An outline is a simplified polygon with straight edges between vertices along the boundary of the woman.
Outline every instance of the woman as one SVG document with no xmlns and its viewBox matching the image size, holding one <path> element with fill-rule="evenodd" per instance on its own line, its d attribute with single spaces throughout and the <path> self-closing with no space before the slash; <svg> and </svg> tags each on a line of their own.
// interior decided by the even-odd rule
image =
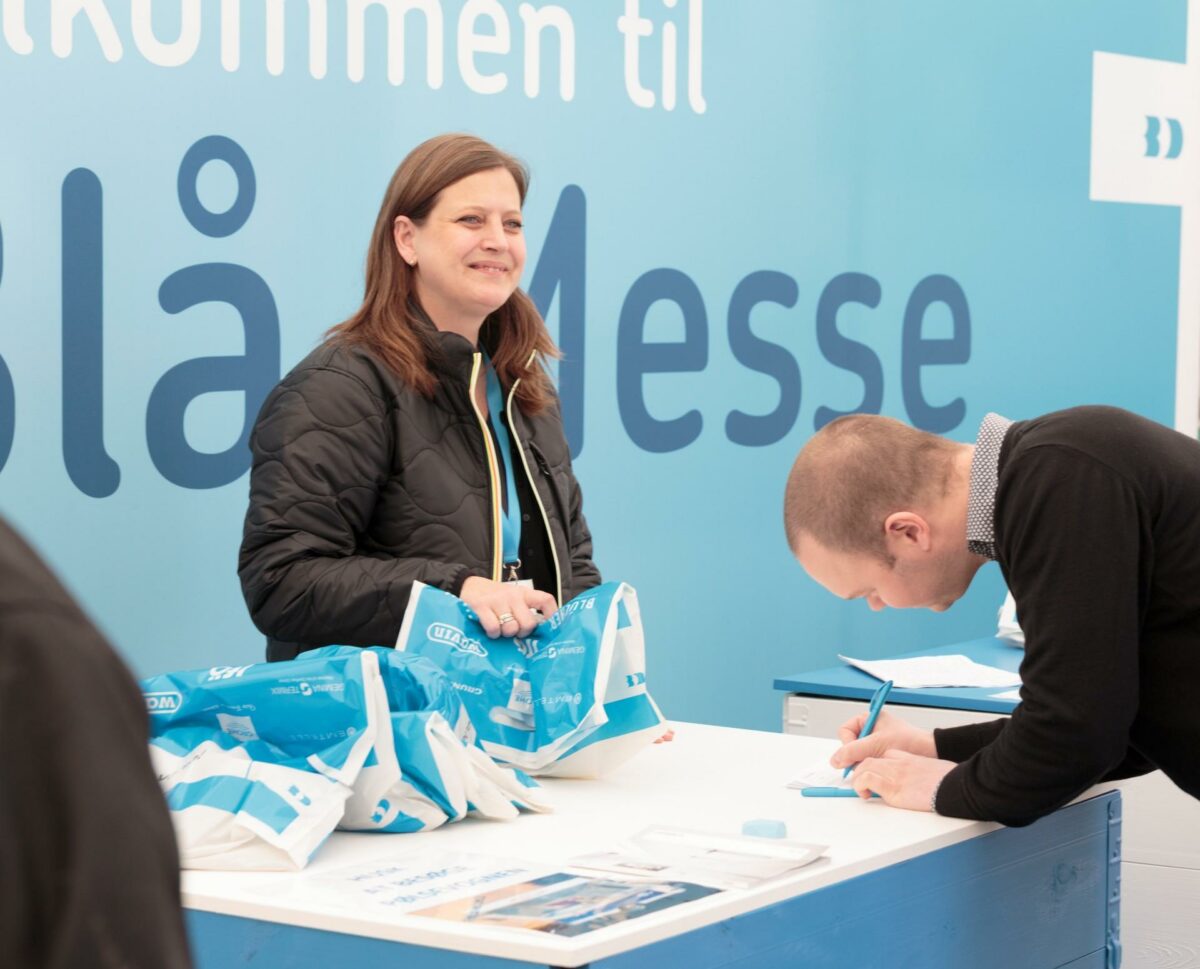
<svg viewBox="0 0 1200 969">
<path fill-rule="evenodd" d="M 443 135 L 421 144 L 401 163 L 389 184 L 369 246 L 364 304 L 350 319 L 330 329 L 324 343 L 291 371 L 266 400 L 253 433 L 250 499 L 239 561 L 241 585 L 254 622 L 268 637 L 268 660 L 282 660 L 325 644 L 394 645 L 414 580 L 457 594 L 472 608 L 490 637 L 526 635 L 561 602 L 600 582 L 554 391 L 541 362 L 558 354 L 532 301 L 517 286 L 526 259 L 521 214 L 529 177 L 522 163 L 474 136 Z"/>
</svg>

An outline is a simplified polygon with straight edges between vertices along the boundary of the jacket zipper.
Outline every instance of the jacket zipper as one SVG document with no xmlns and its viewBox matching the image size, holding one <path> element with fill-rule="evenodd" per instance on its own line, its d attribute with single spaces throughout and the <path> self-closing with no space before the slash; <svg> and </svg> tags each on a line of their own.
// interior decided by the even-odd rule
<svg viewBox="0 0 1200 969">
<path fill-rule="evenodd" d="M 524 447 L 520 439 L 516 424 L 513 419 L 513 411 L 512 407 L 515 391 L 520 382 L 520 377 L 513 384 L 507 397 L 506 410 L 509 431 L 517 445 L 522 464 L 544 524 L 547 540 L 551 550 L 556 582 L 556 600 L 559 605 L 563 606 L 561 571 L 554 538 L 546 512 L 535 480 L 530 470 Z M 569 536 L 569 522 L 563 521 L 564 533 Z M 527 366 L 533 362 L 534 356 L 531 356 Z"/>
<path fill-rule="evenodd" d="M 500 484 L 497 457 L 490 432 L 482 413 L 478 407 L 475 389 L 481 366 L 482 354 L 474 352 L 469 388 L 469 395 L 471 406 L 477 418 L 483 438 L 488 468 L 493 549 L 492 580 L 498 582 L 502 580 L 502 553 L 503 539 L 501 529 Z"/>
</svg>

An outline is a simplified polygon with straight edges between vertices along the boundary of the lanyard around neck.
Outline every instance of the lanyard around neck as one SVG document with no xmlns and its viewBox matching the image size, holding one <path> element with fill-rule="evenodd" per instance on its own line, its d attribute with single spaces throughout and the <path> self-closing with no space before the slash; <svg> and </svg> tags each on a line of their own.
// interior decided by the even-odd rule
<svg viewBox="0 0 1200 969">
<path fill-rule="evenodd" d="M 491 361 L 485 353 L 487 392 L 489 421 L 497 439 L 503 463 L 507 494 L 507 507 L 501 509 L 504 563 L 515 563 L 520 561 L 521 512 L 512 460 L 512 450 L 509 432 L 501 415 L 505 414 L 503 395 L 499 380 Z"/>
</svg>

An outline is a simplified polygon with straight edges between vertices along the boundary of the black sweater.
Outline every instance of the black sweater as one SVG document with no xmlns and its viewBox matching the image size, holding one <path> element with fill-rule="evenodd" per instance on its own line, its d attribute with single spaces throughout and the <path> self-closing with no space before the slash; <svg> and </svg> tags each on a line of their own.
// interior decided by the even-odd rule
<svg viewBox="0 0 1200 969">
<path fill-rule="evenodd" d="M 1022 667 L 1022 701 L 1010 719 L 935 731 L 938 756 L 961 763 L 944 778 L 936 799 L 939 814 L 1025 825 L 1069 801 L 1095 782 L 1162 769 L 1183 791 L 1200 796 L 1200 442 L 1125 411 L 1104 407 L 1080 407 L 1017 423 L 1008 430 L 1001 453 L 995 509 L 996 555 L 1015 601 L 1027 642 Z"/>
</svg>

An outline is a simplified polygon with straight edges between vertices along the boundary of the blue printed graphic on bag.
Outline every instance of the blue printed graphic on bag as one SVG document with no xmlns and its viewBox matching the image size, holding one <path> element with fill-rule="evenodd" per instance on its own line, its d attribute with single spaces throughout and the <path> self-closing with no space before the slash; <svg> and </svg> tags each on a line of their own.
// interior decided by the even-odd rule
<svg viewBox="0 0 1200 969">
<path fill-rule="evenodd" d="M 445 674 L 429 660 L 380 646 L 366 649 L 377 657 L 384 687 L 381 722 L 390 723 L 390 730 L 380 730 L 347 805 L 340 827 L 350 829 L 408 832 L 432 828 L 468 815 L 504 819 L 517 817 L 518 808 L 547 809 L 539 789 L 521 780 L 514 771 L 496 765 L 474 745 L 474 733 L 468 714 Z M 358 647 L 325 647 L 306 655 L 338 657 L 365 652 Z"/>
<path fill-rule="evenodd" d="M 184 868 L 300 868 L 339 822 L 353 784 L 374 745 L 379 722 L 377 706 L 369 700 L 383 690 L 375 655 L 366 655 L 180 672 L 148 678 L 141 683 L 150 716 L 151 756 L 175 823 Z"/>
<path fill-rule="evenodd" d="M 396 650 L 427 657 L 445 671 L 471 717 L 482 749 L 496 759 L 534 773 L 561 776 L 597 776 L 633 754 L 661 734 L 662 717 L 646 689 L 644 641 L 636 593 L 625 583 L 607 583 L 576 596 L 524 639 L 489 639 L 466 603 L 440 590 L 415 582 Z"/>
<path fill-rule="evenodd" d="M 432 828 L 470 813 L 485 817 L 512 818 L 520 807 L 547 810 L 540 792 L 530 788 L 512 771 L 498 766 L 470 742 L 471 725 L 445 675 L 428 661 L 381 648 L 332 647 L 308 652 L 290 662 L 174 673 L 142 681 L 151 723 L 151 755 L 175 823 L 183 868 L 300 868 L 336 826 L 359 830 L 406 832 Z"/>
</svg>

